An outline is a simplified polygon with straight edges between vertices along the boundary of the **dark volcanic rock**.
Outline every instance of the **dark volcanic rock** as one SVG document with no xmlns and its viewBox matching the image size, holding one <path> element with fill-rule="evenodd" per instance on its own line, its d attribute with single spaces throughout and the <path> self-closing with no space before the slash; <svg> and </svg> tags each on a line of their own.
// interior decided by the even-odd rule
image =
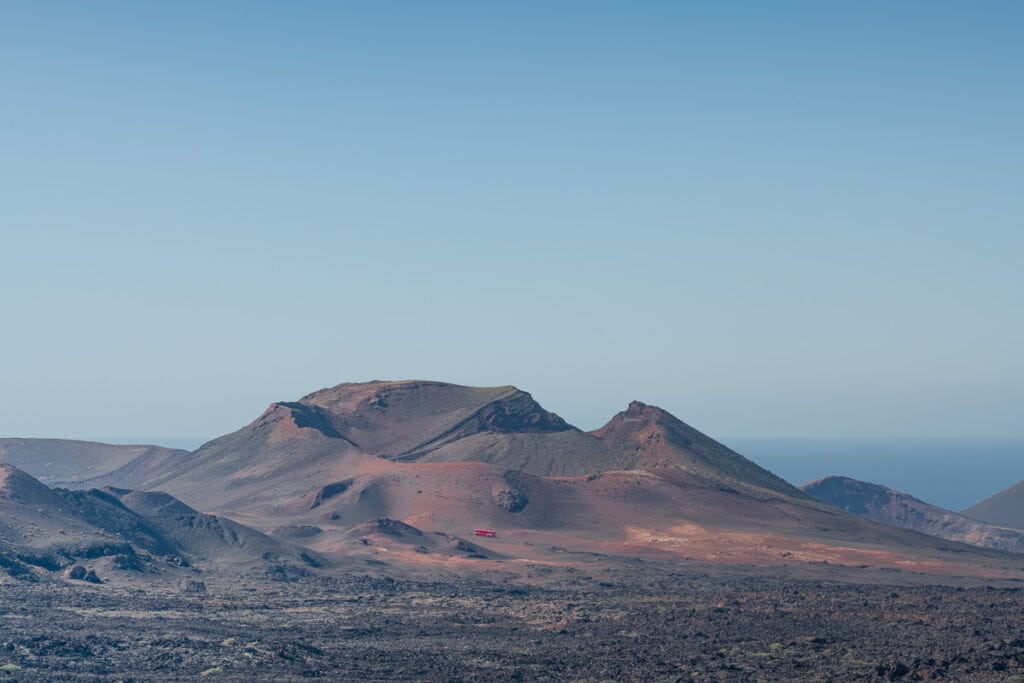
<svg viewBox="0 0 1024 683">
<path fill-rule="evenodd" d="M 410 537 L 419 537 L 423 536 L 423 532 L 415 527 L 398 520 L 383 518 L 360 525 L 351 531 L 354 533 L 364 534 L 377 532 L 398 538 Z"/>
<path fill-rule="evenodd" d="M 0 629 L 0 678 L 25 681 L 76 680 L 308 680 L 527 681 L 537 680 L 638 681 L 947 681 L 987 683 L 1019 680 L 1024 673 L 1024 644 L 1020 632 L 1021 597 L 1019 588 L 884 585 L 708 573 L 706 568 L 677 567 L 648 582 L 642 565 L 616 570 L 601 584 L 581 578 L 540 585 L 445 580 L 429 581 L 395 580 L 389 577 L 341 577 L 326 584 L 251 580 L 242 583 L 209 581 L 206 593 L 126 589 L 82 590 L 81 585 L 0 583 L 5 628 Z"/>
<path fill-rule="evenodd" d="M 14 578 L 25 579 L 30 580 L 34 579 L 34 575 L 30 569 L 20 562 L 1 553 L 0 554 L 0 569 L 3 569 L 6 574 Z"/>
<path fill-rule="evenodd" d="M 286 525 L 275 529 L 270 533 L 274 536 L 301 539 L 314 537 L 324 532 L 320 527 L 309 525 Z"/>
<path fill-rule="evenodd" d="M 498 488 L 493 495 L 494 503 L 500 508 L 508 512 L 515 513 L 522 511 L 530 501 L 525 494 L 513 486 L 510 485 Z"/>
<path fill-rule="evenodd" d="M 320 489 L 315 496 L 313 502 L 310 506 L 310 510 L 318 507 L 324 502 L 343 493 L 350 488 L 353 483 L 353 479 L 345 479 L 347 480 L 332 483 L 325 486 Z"/>
<path fill-rule="evenodd" d="M 481 430 L 510 433 L 551 432 L 569 431 L 574 428 L 556 414 L 544 410 L 528 393 L 518 391 L 511 396 L 484 406 L 475 416 Z"/>
</svg>

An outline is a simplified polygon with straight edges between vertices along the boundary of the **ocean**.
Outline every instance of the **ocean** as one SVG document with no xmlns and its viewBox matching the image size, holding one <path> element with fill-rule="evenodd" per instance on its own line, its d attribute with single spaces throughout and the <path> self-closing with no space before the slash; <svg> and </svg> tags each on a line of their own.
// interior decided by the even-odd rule
<svg viewBox="0 0 1024 683">
<path fill-rule="evenodd" d="M 791 483 L 798 486 L 829 475 L 841 475 L 886 486 L 909 494 L 926 502 L 953 510 L 960 511 L 1024 479 L 1024 438 L 799 438 L 781 437 L 767 438 L 738 437 L 719 439 L 726 445 Z"/>
</svg>

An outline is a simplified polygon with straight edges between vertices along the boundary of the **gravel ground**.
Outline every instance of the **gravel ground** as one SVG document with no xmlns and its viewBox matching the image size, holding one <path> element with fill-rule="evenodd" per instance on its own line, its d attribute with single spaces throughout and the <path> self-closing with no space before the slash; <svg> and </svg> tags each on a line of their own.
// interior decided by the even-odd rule
<svg viewBox="0 0 1024 683">
<path fill-rule="evenodd" d="M 603 581 L 572 574 L 539 586 L 496 580 L 397 581 L 383 577 L 207 580 L 207 589 L 158 584 L 146 589 L 64 582 L 0 584 L 0 680 L 368 680 L 523 681 L 562 680 L 611 681 L 827 681 L 878 680 L 1019 681 L 1024 679 L 1024 593 L 1016 587 L 887 585 L 692 571 L 662 572 L 650 580 L 626 573 Z"/>
</svg>

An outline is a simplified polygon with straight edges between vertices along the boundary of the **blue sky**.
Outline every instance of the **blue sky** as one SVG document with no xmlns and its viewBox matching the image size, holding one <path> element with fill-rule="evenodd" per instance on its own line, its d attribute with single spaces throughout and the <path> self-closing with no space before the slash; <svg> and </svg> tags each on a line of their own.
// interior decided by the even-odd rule
<svg viewBox="0 0 1024 683">
<path fill-rule="evenodd" d="M 714 436 L 1024 436 L 1024 269 L 1024 70 L 1024 6 L 1016 2 L 701 3 L 663 2 L 115 3 L 9 2 L 0 7 L 0 229 L 3 247 L 0 436 L 113 437 L 211 437 L 248 423 L 268 404 L 343 381 L 416 377 L 479 385 L 516 384 L 580 427 L 594 429 L 633 398 L 660 405 Z"/>
</svg>

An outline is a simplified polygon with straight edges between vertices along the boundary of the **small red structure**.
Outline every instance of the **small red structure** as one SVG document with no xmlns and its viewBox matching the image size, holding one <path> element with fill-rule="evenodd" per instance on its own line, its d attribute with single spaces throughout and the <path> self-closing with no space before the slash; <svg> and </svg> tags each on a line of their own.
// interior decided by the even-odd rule
<svg viewBox="0 0 1024 683">
<path fill-rule="evenodd" d="M 496 537 L 496 531 L 489 529 L 477 528 L 474 532 L 475 536 L 488 537 Z"/>
</svg>

